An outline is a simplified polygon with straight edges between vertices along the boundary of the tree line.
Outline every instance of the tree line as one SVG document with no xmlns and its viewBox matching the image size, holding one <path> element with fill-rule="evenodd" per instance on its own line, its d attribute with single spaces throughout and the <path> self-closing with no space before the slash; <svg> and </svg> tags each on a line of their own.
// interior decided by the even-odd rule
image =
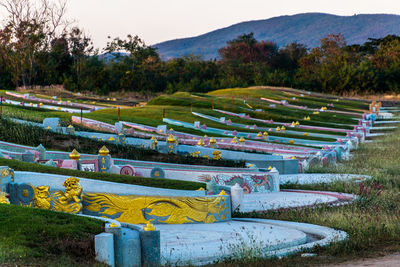
<svg viewBox="0 0 400 267">
<path fill-rule="evenodd" d="M 13 89 L 17 87 L 45 86 L 61 84 L 67 89 L 73 91 L 86 91 L 102 94 L 123 90 L 144 93 L 187 91 L 205 92 L 221 88 L 260 85 L 284 86 L 337 94 L 362 93 L 400 92 L 400 37 L 391 35 L 378 39 L 370 39 L 362 45 L 347 45 L 342 34 L 332 34 L 320 40 L 320 46 L 310 49 L 300 43 L 292 43 L 280 48 L 273 42 L 256 40 L 253 33 L 243 34 L 230 41 L 218 51 L 219 59 L 205 60 L 198 56 L 190 55 L 163 61 L 155 47 L 148 46 L 137 36 L 129 35 L 124 39 L 110 37 L 104 52 L 94 48 L 91 39 L 81 29 L 65 19 L 66 1 L 52 2 L 48 0 L 40 0 L 38 5 L 32 4 L 32 0 L 0 0 L 0 6 L 4 8 L 9 15 L 0 30 L 0 89 Z"/>
</svg>

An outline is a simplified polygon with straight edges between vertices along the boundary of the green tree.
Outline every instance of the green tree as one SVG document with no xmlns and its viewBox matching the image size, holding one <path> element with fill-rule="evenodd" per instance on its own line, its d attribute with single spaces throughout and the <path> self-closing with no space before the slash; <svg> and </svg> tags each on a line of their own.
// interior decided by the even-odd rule
<svg viewBox="0 0 400 267">
<path fill-rule="evenodd" d="M 93 56 L 97 54 L 97 50 L 94 49 L 93 44 L 90 37 L 88 37 L 79 27 L 73 27 L 70 32 L 67 39 L 70 53 L 73 61 L 73 80 L 75 84 L 75 89 L 80 90 L 84 88 L 83 83 L 81 80 L 83 75 L 84 69 L 87 65 L 86 64 L 86 60 L 88 60 L 90 56 Z M 92 78 L 95 79 L 95 77 Z"/>
<path fill-rule="evenodd" d="M 8 14 L 4 28 L 0 31 L 4 61 L 12 71 L 14 83 L 16 85 L 30 86 L 34 84 L 37 77 L 38 55 L 49 49 L 51 42 L 68 24 L 64 19 L 66 3 L 65 1 L 60 1 L 56 3 L 48 0 L 42 0 L 38 3 L 32 0 L 0 0 L 0 5 Z"/>
</svg>

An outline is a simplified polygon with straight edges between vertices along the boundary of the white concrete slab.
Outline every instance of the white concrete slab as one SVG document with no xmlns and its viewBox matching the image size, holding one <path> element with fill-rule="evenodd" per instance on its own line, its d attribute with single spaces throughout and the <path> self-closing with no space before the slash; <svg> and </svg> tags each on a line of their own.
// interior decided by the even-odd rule
<svg viewBox="0 0 400 267">
<path fill-rule="evenodd" d="M 389 120 L 391 121 L 387 120 L 383 120 L 385 121 L 374 121 L 374 125 L 381 124 L 395 124 L 400 123 L 400 121 L 398 120 Z"/>
<path fill-rule="evenodd" d="M 366 138 L 372 138 L 386 135 L 383 133 L 370 133 L 366 135 Z"/>
<path fill-rule="evenodd" d="M 275 250 L 295 246 L 306 243 L 307 238 L 304 232 L 294 229 L 266 224 L 250 222 L 230 221 L 231 222 L 208 224 L 159 225 L 155 226 L 160 230 L 161 252 L 161 262 L 165 265 L 182 265 L 186 264 L 197 265 L 205 264 L 221 258 L 236 254 L 245 249 L 259 251 L 266 250 Z"/>
<path fill-rule="evenodd" d="M 243 257 L 243 255 L 251 255 L 257 257 L 270 257 L 274 256 L 281 257 L 297 252 L 303 249 L 309 249 L 317 245 L 323 246 L 346 239 L 347 235 L 345 232 L 326 227 L 304 223 L 290 222 L 275 220 L 243 218 L 237 218 L 229 222 L 210 224 L 163 225 L 156 225 L 157 229 L 160 230 L 161 252 L 161 263 L 164 265 L 178 266 L 183 265 L 202 265 L 226 258 L 233 259 Z M 318 238 L 308 238 L 307 235 L 317 236 Z"/>
<path fill-rule="evenodd" d="M 292 192 L 288 192 L 280 191 L 282 192 L 265 193 L 267 194 L 261 193 L 245 194 L 243 198 L 243 202 L 242 207 L 238 208 L 240 212 L 244 212 L 261 211 L 277 209 L 284 208 L 290 208 L 306 206 L 317 204 L 326 203 L 331 203 L 335 202 L 339 200 L 338 198 L 332 195 L 319 194 L 315 193 Z"/>
<path fill-rule="evenodd" d="M 383 127 L 383 126 L 381 127 L 371 127 L 370 130 L 384 130 L 395 129 L 398 127 L 396 126 L 389 126 Z"/>
<path fill-rule="evenodd" d="M 346 181 L 365 180 L 371 177 L 366 175 L 350 174 L 340 174 L 320 173 L 301 173 L 303 174 L 298 174 L 280 175 L 279 177 L 281 186 L 288 183 L 293 184 L 307 184 L 326 183 L 330 183 L 336 181 Z"/>
</svg>

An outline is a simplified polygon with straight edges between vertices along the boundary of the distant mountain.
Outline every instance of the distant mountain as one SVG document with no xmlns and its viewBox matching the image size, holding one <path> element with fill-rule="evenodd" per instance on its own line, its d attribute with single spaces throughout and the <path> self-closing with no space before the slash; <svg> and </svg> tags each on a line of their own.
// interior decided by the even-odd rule
<svg viewBox="0 0 400 267">
<path fill-rule="evenodd" d="M 118 52 L 110 52 L 108 53 L 104 53 L 99 55 L 98 58 L 103 61 L 108 62 L 112 60 L 117 60 L 122 57 L 128 56 L 129 55 L 128 53 Z"/>
<path fill-rule="evenodd" d="M 376 14 L 365 14 L 350 16 L 342 16 L 320 13 L 305 13 L 291 16 L 282 16 L 264 20 L 258 20 L 239 23 L 225 28 L 220 29 L 195 37 L 172 40 L 164 42 L 154 45 L 160 53 L 163 59 L 167 59 L 192 54 L 200 55 L 205 59 L 216 58 L 218 49 L 225 46 L 227 41 L 231 40 L 242 34 L 253 32 L 256 39 L 260 41 L 263 40 L 274 41 L 281 47 L 295 41 L 306 45 L 310 48 L 318 46 L 320 39 L 332 33 L 336 34 L 341 33 L 346 38 L 347 44 L 362 44 L 369 38 L 380 38 L 390 34 L 400 35 L 400 15 Z"/>
</svg>

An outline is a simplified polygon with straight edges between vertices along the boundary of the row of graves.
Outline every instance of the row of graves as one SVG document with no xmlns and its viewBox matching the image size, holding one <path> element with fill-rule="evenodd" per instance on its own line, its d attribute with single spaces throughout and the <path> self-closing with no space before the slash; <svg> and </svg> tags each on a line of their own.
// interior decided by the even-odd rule
<svg viewBox="0 0 400 267">
<path fill-rule="evenodd" d="M 80 103 L 75 102 L 68 100 L 63 100 L 54 95 L 51 99 L 43 98 L 28 94 L 21 94 L 13 92 L 6 91 L 6 97 L 0 97 L 0 100 L 2 103 L 16 106 L 36 108 L 46 109 L 65 112 L 72 113 L 89 113 L 94 111 L 103 109 L 104 106 L 95 105 L 95 103 L 90 104 Z"/>
<path fill-rule="evenodd" d="M 301 139 L 290 139 L 289 144 L 279 143 L 274 143 L 275 138 L 288 139 L 284 137 L 274 137 L 268 133 L 272 129 L 259 129 L 264 131 L 244 138 L 242 133 L 235 130 L 228 132 L 224 130 L 225 137 L 217 138 L 190 134 L 167 129 L 166 125 L 154 127 L 127 122 L 118 122 L 113 125 L 98 121 L 72 116 L 73 122 L 101 132 L 93 132 L 75 131 L 74 126 L 61 127 L 59 118 L 46 118 L 42 124 L 18 120 L 13 121 L 41 127 L 54 132 L 92 138 L 117 144 L 128 145 L 156 150 L 161 153 L 174 153 L 192 157 L 203 157 L 215 159 L 227 159 L 246 162 L 248 168 L 223 168 L 138 161 L 122 159 L 108 159 L 104 162 L 105 158 L 98 159 L 96 155 L 83 155 L 79 162 L 69 158 L 69 152 L 46 152 L 43 147 L 31 148 L 5 143 L 1 144 L 3 157 L 41 163 L 63 168 L 69 168 L 95 172 L 100 171 L 134 176 L 151 177 L 207 182 L 223 186 L 231 186 L 238 182 L 246 192 L 278 191 L 279 182 L 273 180 L 274 175 L 267 175 L 273 169 L 281 175 L 302 173 L 309 168 L 318 165 L 327 166 L 349 158 L 350 151 L 354 149 L 369 136 L 372 124 L 380 113 L 376 112 L 361 116 L 353 130 L 346 130 L 346 138 L 338 138 L 336 142 L 329 142 Z M 193 126 L 183 122 L 174 121 L 180 126 L 199 128 L 203 131 L 209 130 L 210 135 L 220 129 L 210 129 L 196 121 Z M 296 127 L 311 127 L 294 122 L 290 124 L 284 124 L 275 131 L 282 131 Z M 294 142 L 313 142 L 314 147 L 300 146 L 294 146 Z M 252 119 L 244 114 L 234 114 L 245 118 Z M 377 104 L 371 108 L 381 108 Z M 171 119 L 165 119 L 169 123 L 173 123 Z M 267 186 L 260 188 L 259 184 Z M 315 127 L 320 130 L 324 127 Z"/>
<path fill-rule="evenodd" d="M 72 117 L 75 124 L 90 128 L 96 132 L 75 131 L 74 126 L 62 127 L 58 118 L 46 118 L 42 124 L 13 119 L 17 122 L 41 128 L 60 134 L 80 136 L 122 145 L 153 149 L 160 153 L 233 160 L 246 162 L 246 168 L 217 167 L 151 162 L 113 158 L 106 146 L 100 148 L 97 155 L 81 154 L 77 151 L 50 151 L 41 146 L 35 148 L 0 141 L 0 157 L 61 168 L 135 176 L 206 182 L 206 187 L 195 191 L 166 189 L 124 184 L 51 174 L 15 171 L 7 167 L 0 167 L 0 202 L 66 212 L 99 218 L 105 221 L 105 231 L 95 237 L 96 259 L 110 266 L 129 266 L 207 264 L 221 259 L 240 257 L 234 250 L 244 246 L 259 251 L 259 257 L 280 257 L 347 239 L 345 232 L 310 224 L 270 220 L 231 217 L 234 211 L 255 211 L 306 206 L 321 203 L 342 204 L 353 200 L 355 196 L 341 193 L 293 190 L 279 190 L 286 179 L 301 175 L 305 170 L 316 165 L 327 166 L 350 157 L 350 152 L 371 136 L 371 129 L 379 127 L 379 116 L 390 117 L 393 110 L 380 111 L 380 103 L 372 103 L 370 113 L 356 117 L 354 130 L 344 130 L 346 135 L 339 138 L 331 134 L 334 141 L 318 141 L 305 138 L 290 138 L 274 136 L 273 132 L 291 131 L 296 128 L 326 130 L 333 133 L 335 129 L 301 124 L 295 121 L 291 123 L 264 122 L 270 124 L 278 124 L 279 128 L 260 127 L 236 123 L 223 117 L 218 118 L 199 113 L 192 113 L 200 118 L 243 129 L 230 131 L 210 127 L 197 121 L 192 123 L 165 118 L 164 123 L 200 131 L 198 135 L 167 129 L 166 124 L 156 127 L 124 121 L 119 121 L 113 125 L 80 117 Z M 216 110 L 222 114 L 264 123 L 245 114 L 238 114 L 222 110 Z M 246 132 L 251 128 L 260 132 Z M 346 176 L 346 180 L 360 177 Z"/>
</svg>

